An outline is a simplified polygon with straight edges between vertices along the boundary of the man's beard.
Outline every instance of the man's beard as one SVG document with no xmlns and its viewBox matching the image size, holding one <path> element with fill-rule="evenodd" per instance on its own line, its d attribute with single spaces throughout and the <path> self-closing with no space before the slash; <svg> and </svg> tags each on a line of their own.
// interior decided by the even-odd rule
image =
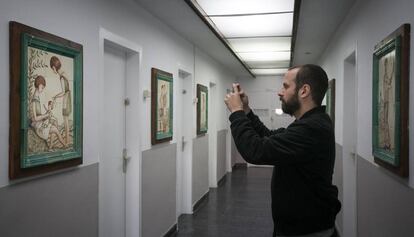
<svg viewBox="0 0 414 237">
<path fill-rule="evenodd" d="M 290 99 L 291 100 L 285 101 L 281 98 L 282 105 L 282 109 L 284 113 L 291 115 L 292 115 L 300 108 L 300 104 L 298 98 L 298 93 L 294 93 L 296 94 Z"/>
</svg>

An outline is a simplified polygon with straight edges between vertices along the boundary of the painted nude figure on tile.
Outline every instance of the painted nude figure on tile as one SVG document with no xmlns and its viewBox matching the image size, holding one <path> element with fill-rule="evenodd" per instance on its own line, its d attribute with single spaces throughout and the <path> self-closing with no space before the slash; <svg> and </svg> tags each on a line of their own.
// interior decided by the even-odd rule
<svg viewBox="0 0 414 237">
<path fill-rule="evenodd" d="M 160 123 L 159 130 L 161 132 L 167 132 L 169 127 L 169 123 L 168 118 L 169 120 L 169 115 L 168 111 L 169 109 L 167 105 L 168 100 L 167 95 L 167 85 L 162 83 L 161 88 L 159 100 L 159 125 Z"/>
<path fill-rule="evenodd" d="M 53 102 L 49 100 L 47 108 L 45 107 L 46 112 L 42 113 L 40 97 L 43 91 L 46 86 L 46 79 L 42 76 L 37 76 L 34 81 L 35 90 L 30 105 L 30 114 L 31 124 L 30 124 L 37 136 L 46 141 L 50 150 L 54 149 L 53 142 L 51 138 L 51 134 L 55 134 L 61 144 L 65 147 L 67 145 L 64 141 L 57 127 L 57 123 L 56 119 L 52 115 L 53 106 Z"/>
<path fill-rule="evenodd" d="M 390 106 L 393 106 L 392 98 L 392 94 L 394 79 L 394 63 L 392 57 L 386 57 L 383 61 L 384 73 L 382 82 L 380 101 L 382 110 L 380 113 L 380 120 L 379 118 L 380 126 L 380 136 L 382 139 L 380 140 L 382 148 L 386 150 L 393 150 L 391 138 L 391 123 L 390 118 L 392 114 Z"/>
<path fill-rule="evenodd" d="M 57 94 L 53 97 L 53 101 L 59 98 L 62 98 L 62 114 L 64 122 L 65 136 L 66 144 L 70 144 L 71 143 L 70 138 L 69 117 L 71 114 L 72 110 L 72 106 L 71 93 L 69 85 L 69 80 L 65 77 L 64 72 L 60 70 L 62 66 L 61 62 L 58 57 L 54 56 L 52 56 L 50 60 L 50 67 L 53 71 L 55 73 L 59 76 L 61 87 L 61 92 Z"/>
</svg>

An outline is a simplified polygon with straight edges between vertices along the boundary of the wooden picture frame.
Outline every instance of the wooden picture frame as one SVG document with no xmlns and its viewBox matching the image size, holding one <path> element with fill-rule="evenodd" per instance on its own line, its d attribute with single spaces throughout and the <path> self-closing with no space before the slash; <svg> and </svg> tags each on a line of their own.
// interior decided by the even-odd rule
<svg viewBox="0 0 414 237">
<path fill-rule="evenodd" d="M 376 163 L 403 177 L 408 177 L 408 117 L 409 109 L 408 105 L 409 101 L 409 63 L 410 41 L 410 24 L 404 24 L 375 46 L 373 57 L 373 87 L 372 134 L 372 148 L 374 159 Z"/>
<path fill-rule="evenodd" d="M 173 134 L 173 74 L 154 68 L 151 68 L 151 86 L 152 90 L 151 95 L 151 141 L 152 145 L 161 143 L 172 140 Z"/>
<path fill-rule="evenodd" d="M 328 88 L 326 94 L 326 112 L 330 117 L 334 128 L 335 126 L 335 98 L 336 94 L 335 89 L 335 79 L 331 79 L 328 83 Z"/>
<path fill-rule="evenodd" d="M 35 175 L 82 164 L 83 125 L 82 118 L 83 94 L 82 90 L 83 66 L 83 47 L 79 44 L 31 27 L 15 22 L 9 22 L 10 36 L 10 122 L 9 145 L 9 178 L 13 179 Z"/>
<path fill-rule="evenodd" d="M 208 89 L 207 87 L 200 84 L 197 84 L 197 135 L 201 135 L 207 133 L 208 129 Z"/>
</svg>

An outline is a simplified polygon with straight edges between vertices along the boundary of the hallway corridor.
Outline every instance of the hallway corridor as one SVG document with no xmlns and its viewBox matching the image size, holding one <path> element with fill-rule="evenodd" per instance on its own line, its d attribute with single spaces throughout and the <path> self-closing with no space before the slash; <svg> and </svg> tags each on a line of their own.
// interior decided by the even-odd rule
<svg viewBox="0 0 414 237">
<path fill-rule="evenodd" d="M 216 189 L 210 189 L 209 196 L 200 207 L 193 215 L 184 215 L 180 216 L 178 224 L 178 237 L 184 237 L 192 236 L 203 237 L 209 236 L 222 237 L 265 236 L 272 236 L 273 224 L 271 215 L 270 196 L 270 184 L 272 168 L 252 167 L 250 168 L 236 168 L 224 178 L 223 183 Z"/>
</svg>

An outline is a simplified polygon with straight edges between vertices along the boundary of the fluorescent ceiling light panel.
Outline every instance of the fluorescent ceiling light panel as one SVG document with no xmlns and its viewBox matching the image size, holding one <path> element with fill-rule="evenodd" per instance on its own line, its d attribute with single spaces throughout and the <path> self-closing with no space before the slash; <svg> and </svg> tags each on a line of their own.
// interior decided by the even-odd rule
<svg viewBox="0 0 414 237">
<path fill-rule="evenodd" d="M 290 61 L 288 60 L 284 61 L 248 61 L 244 62 L 250 67 L 248 68 L 255 68 L 259 69 L 266 68 L 289 68 L 290 66 Z"/>
<path fill-rule="evenodd" d="M 206 21 L 229 48 L 237 55 L 238 59 L 242 61 L 247 70 L 256 75 L 280 75 L 285 73 L 290 66 L 293 23 L 295 0 L 192 0 L 188 0 Z"/>
<path fill-rule="evenodd" d="M 283 61 L 290 60 L 290 57 L 291 53 L 289 52 L 250 52 L 248 53 L 237 53 L 243 61 L 251 61 L 255 62 L 260 61 Z"/>
<path fill-rule="evenodd" d="M 238 37 L 252 37 L 275 36 L 291 36 L 292 32 L 293 22 L 293 13 L 287 13 L 283 14 L 254 15 L 244 16 L 239 16 L 217 17 L 210 17 L 211 21 L 214 23 L 218 30 L 222 33 L 225 38 Z"/>
<path fill-rule="evenodd" d="M 232 48 L 236 52 L 254 52 L 277 51 L 290 51 L 291 47 L 291 37 L 265 37 L 261 38 L 239 38 L 227 39 Z"/>
<path fill-rule="evenodd" d="M 280 12 L 285 12 L 289 11 L 293 12 L 294 8 L 294 0 L 195 0 L 205 12 L 206 14 L 211 15 L 218 15 L 241 14 L 255 14 L 259 13 Z"/>
<path fill-rule="evenodd" d="M 286 68 L 284 69 L 251 69 L 252 73 L 256 75 L 281 75 L 286 73 L 288 69 Z"/>
</svg>

